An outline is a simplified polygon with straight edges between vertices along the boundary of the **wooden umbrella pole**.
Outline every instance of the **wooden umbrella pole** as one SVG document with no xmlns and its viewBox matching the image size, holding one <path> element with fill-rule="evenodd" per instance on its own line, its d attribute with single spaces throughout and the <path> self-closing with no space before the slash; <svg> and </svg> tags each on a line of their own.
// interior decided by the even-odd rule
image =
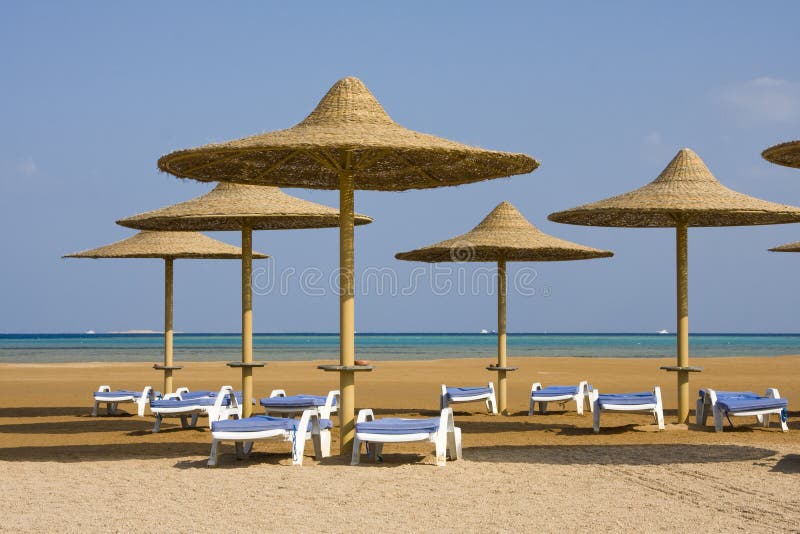
<svg viewBox="0 0 800 534">
<path fill-rule="evenodd" d="M 689 366 L 689 342 L 688 337 L 689 331 L 688 314 L 688 239 L 687 222 L 683 219 L 678 221 L 676 228 L 677 288 L 677 365 L 679 369 L 677 373 L 678 393 L 678 424 L 688 424 L 690 395 L 689 388 L 689 371 L 683 370 Z"/>
<path fill-rule="evenodd" d="M 242 347 L 242 402 L 242 411 L 243 417 L 250 417 L 252 413 L 252 403 L 253 391 L 252 368 L 249 364 L 253 363 L 252 338 L 252 291 L 251 287 L 252 267 L 252 228 L 245 226 L 242 230 Z"/>
<path fill-rule="evenodd" d="M 498 357 L 497 364 L 500 369 L 498 371 L 498 405 L 499 410 L 502 415 L 508 415 L 507 404 L 507 372 L 505 368 L 507 367 L 506 348 L 506 295 L 507 291 L 506 286 L 507 277 L 506 272 L 506 260 L 501 258 L 498 262 L 498 285 L 497 289 L 498 293 Z"/>
<path fill-rule="evenodd" d="M 354 180 L 352 172 L 342 171 L 339 178 L 340 202 L 340 349 L 340 366 L 353 366 L 355 358 L 354 331 Z M 340 383 L 341 405 L 339 409 L 340 431 L 340 455 L 346 457 L 352 454 L 352 449 L 355 432 L 354 416 L 355 412 L 355 373 L 351 370 L 341 369 L 340 374 Z"/>
<path fill-rule="evenodd" d="M 164 391 L 165 395 L 173 392 L 173 322 L 173 264 L 174 260 L 171 258 L 165 258 L 165 305 L 164 328 Z"/>
</svg>

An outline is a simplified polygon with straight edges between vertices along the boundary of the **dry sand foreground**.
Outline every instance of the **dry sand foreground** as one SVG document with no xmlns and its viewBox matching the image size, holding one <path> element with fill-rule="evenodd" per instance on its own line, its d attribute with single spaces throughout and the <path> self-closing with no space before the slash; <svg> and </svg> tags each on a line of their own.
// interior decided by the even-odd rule
<svg viewBox="0 0 800 534">
<path fill-rule="evenodd" d="M 216 470 L 204 467 L 211 441 L 208 430 L 182 430 L 170 423 L 161 434 L 151 435 L 152 417 L 89 417 L 92 390 L 102 383 L 120 389 L 160 383 L 160 376 L 146 364 L 0 364 L 0 529 L 4 531 L 117 531 L 134 529 L 188 531 L 454 531 L 705 530 L 796 531 L 800 529 L 800 423 L 797 412 L 791 412 L 790 433 L 755 428 L 737 420 L 737 428 L 718 435 L 708 428 L 651 432 L 649 416 L 603 416 L 604 432 L 593 435 L 590 416 L 577 416 L 572 408 L 543 416 L 525 416 L 530 382 L 569 384 L 586 377 L 603 392 L 639 391 L 661 384 L 670 421 L 675 416 L 674 376 L 658 370 L 667 360 L 547 358 L 515 358 L 521 369 L 510 378 L 510 418 L 483 415 L 480 404 L 456 405 L 456 419 L 464 434 L 464 460 L 436 468 L 428 445 L 386 445 L 383 463 L 349 467 L 336 457 L 318 462 L 307 456 L 302 467 L 290 467 L 288 443 L 260 443 L 248 462 L 236 462 L 228 445 Z M 445 360 L 428 362 L 381 362 L 374 373 L 358 376 L 358 406 L 378 408 L 382 414 L 432 415 L 438 404 L 438 392 L 443 378 L 454 385 L 477 385 L 495 376 L 483 369 L 488 360 Z M 729 358 L 694 360 L 707 371 L 693 378 L 692 388 L 708 385 L 720 389 L 750 389 L 760 392 L 768 386 L 778 387 L 794 410 L 800 401 L 800 355 L 775 358 Z M 256 373 L 256 391 L 263 397 L 275 386 L 289 392 L 325 392 L 337 385 L 336 375 L 320 372 L 309 362 L 275 362 Z M 237 372 L 218 363 L 188 363 L 175 383 L 202 390 L 239 382 Z"/>
</svg>

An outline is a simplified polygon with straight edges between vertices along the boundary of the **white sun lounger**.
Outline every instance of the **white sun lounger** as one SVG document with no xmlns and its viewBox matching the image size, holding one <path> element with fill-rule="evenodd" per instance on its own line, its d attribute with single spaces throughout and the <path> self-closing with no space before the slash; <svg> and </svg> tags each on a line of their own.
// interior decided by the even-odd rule
<svg viewBox="0 0 800 534">
<path fill-rule="evenodd" d="M 265 415 L 275 414 L 296 415 L 301 413 L 306 409 L 314 407 L 318 408 L 321 419 L 330 419 L 331 414 L 336 413 L 338 409 L 340 394 L 339 390 L 333 390 L 328 392 L 327 396 L 301 394 L 289 396 L 288 397 L 284 389 L 276 389 L 271 392 L 269 397 L 260 399 L 260 405 L 265 408 Z"/>
<path fill-rule="evenodd" d="M 159 432 L 163 417 L 180 417 L 182 428 L 196 428 L 198 416 L 207 415 L 209 427 L 216 421 L 222 420 L 234 415 L 241 418 L 241 408 L 239 399 L 235 396 L 241 396 L 240 391 L 231 397 L 225 386 L 218 392 L 205 391 L 191 392 L 186 388 L 181 388 L 175 393 L 166 395 L 164 399 L 151 402 L 150 409 L 155 418 L 153 433 Z"/>
<path fill-rule="evenodd" d="M 781 398 L 777 388 L 768 388 L 764 396 L 760 396 L 752 392 L 717 391 L 709 388 L 699 390 L 696 413 L 696 421 L 698 425 L 705 426 L 709 411 L 713 412 L 715 432 L 723 432 L 724 418 L 727 418 L 732 428 L 731 416 L 755 416 L 760 424 L 764 427 L 769 427 L 771 414 L 777 415 L 783 432 L 788 432 L 788 427 L 786 420 L 786 410 L 788 406 L 788 400 Z"/>
<path fill-rule="evenodd" d="M 656 386 L 652 392 L 647 392 L 627 394 L 600 394 L 599 390 L 594 401 L 593 418 L 593 429 L 596 434 L 600 429 L 600 416 L 602 411 L 646 412 L 653 414 L 659 429 L 663 430 L 665 427 L 664 422 L 662 401 L 660 387 Z"/>
<path fill-rule="evenodd" d="M 115 415 L 119 403 L 135 403 L 137 406 L 137 416 L 144 416 L 146 406 L 153 400 L 160 397 L 160 394 L 155 392 L 151 386 L 147 386 L 140 392 L 128 390 L 112 390 L 110 386 L 106 385 L 101 385 L 93 394 L 93 398 L 94 402 L 93 407 L 92 416 L 98 416 L 98 407 L 101 403 L 105 403 L 108 415 Z"/>
<path fill-rule="evenodd" d="M 328 437 L 326 450 L 321 436 L 326 433 L 330 436 L 331 420 L 320 418 L 320 410 L 315 407 L 304 409 L 299 419 L 258 415 L 242 419 L 238 416 L 231 420 L 220 420 L 212 423 L 212 445 L 208 465 L 213 467 L 217 465 L 218 447 L 222 441 L 235 441 L 236 459 L 245 459 L 249 454 L 255 441 L 270 439 L 281 439 L 292 443 L 292 465 L 302 465 L 305 444 L 307 439 L 313 439 L 316 460 L 330 456 L 330 438 Z M 230 395 L 233 391 L 231 386 L 226 386 L 220 391 L 227 390 Z M 238 405 L 238 399 L 232 395 L 232 405 Z"/>
<path fill-rule="evenodd" d="M 461 459 L 462 455 L 461 436 L 461 429 L 454 426 L 453 413 L 451 408 L 443 408 L 439 417 L 434 418 L 418 419 L 384 418 L 376 419 L 371 409 L 363 409 L 359 411 L 356 422 L 355 435 L 351 465 L 358 465 L 360 460 L 362 442 L 367 445 L 367 451 L 372 460 L 379 457 L 384 443 L 427 441 L 435 443 L 436 465 L 445 466 L 448 451 L 452 459 Z"/>
<path fill-rule="evenodd" d="M 497 412 L 497 402 L 493 382 L 489 382 L 487 386 L 471 387 L 447 387 L 444 383 L 442 386 L 440 400 L 440 409 L 448 408 L 451 403 L 470 402 L 484 400 L 488 411 L 496 416 Z"/>
<path fill-rule="evenodd" d="M 302 414 L 307 409 L 314 408 L 318 410 L 320 420 L 329 422 L 332 414 L 337 412 L 340 399 L 340 390 L 332 390 L 325 396 L 303 394 L 287 396 L 285 390 L 276 389 L 271 392 L 270 397 L 260 399 L 260 405 L 265 408 L 265 415 L 277 414 L 283 416 L 295 417 Z M 324 458 L 330 456 L 331 442 L 331 433 L 329 428 L 323 428 L 328 424 L 323 422 L 323 427 L 320 433 L 321 444 Z"/>
<path fill-rule="evenodd" d="M 584 411 L 584 404 L 588 401 L 590 411 L 593 411 L 593 405 L 596 394 L 591 385 L 586 381 L 582 381 L 576 386 L 556 386 L 558 385 L 544 387 L 538 382 L 532 384 L 528 416 L 533 415 L 536 402 L 539 402 L 539 413 L 543 415 L 546 411 L 548 402 L 559 402 L 562 406 L 571 401 L 575 401 L 578 415 L 582 415 Z"/>
</svg>

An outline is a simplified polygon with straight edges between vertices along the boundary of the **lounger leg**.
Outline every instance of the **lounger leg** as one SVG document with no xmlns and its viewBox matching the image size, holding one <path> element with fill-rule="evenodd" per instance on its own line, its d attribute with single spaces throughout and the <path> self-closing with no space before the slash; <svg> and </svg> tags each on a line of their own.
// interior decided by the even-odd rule
<svg viewBox="0 0 800 534">
<path fill-rule="evenodd" d="M 444 467 L 446 463 L 447 439 L 447 432 L 443 431 L 445 429 L 441 429 L 439 433 L 437 434 L 435 442 L 436 452 L 436 462 L 437 466 Z"/>
<path fill-rule="evenodd" d="M 532 398 L 529 403 L 529 409 L 528 416 L 532 416 L 535 408 L 535 402 Z"/>
<path fill-rule="evenodd" d="M 723 432 L 723 424 L 724 424 L 722 411 L 715 406 L 713 410 L 714 414 L 714 423 L 716 432 Z"/>
<path fill-rule="evenodd" d="M 453 460 L 459 460 L 462 458 L 461 429 L 455 426 L 453 432 L 448 432 L 448 447 L 449 457 Z"/>
<path fill-rule="evenodd" d="M 576 398 L 576 406 L 577 406 L 576 410 L 578 415 L 583 415 L 584 411 L 584 396 L 582 392 L 581 391 Z"/>
<path fill-rule="evenodd" d="M 181 427 L 184 429 L 188 428 L 189 426 L 188 422 L 187 417 L 186 415 L 181 415 L 180 417 L 181 423 Z"/>
<path fill-rule="evenodd" d="M 595 433 L 599 433 L 600 427 L 600 419 L 601 411 L 598 405 L 595 403 L 593 414 L 593 430 Z"/>
<path fill-rule="evenodd" d="M 154 426 L 152 432 L 153 433 L 157 433 L 160 431 L 160 427 L 162 422 L 162 418 L 161 414 L 156 414 L 155 417 Z"/>
<path fill-rule="evenodd" d="M 293 441 L 292 464 L 293 465 L 301 466 L 303 461 L 304 451 L 306 439 L 305 438 L 305 433 L 297 432 L 294 440 Z M 312 437 L 315 442 L 318 441 L 318 434 L 316 438 Z M 316 442 L 315 444 L 315 450 L 316 448 Z"/>
<path fill-rule="evenodd" d="M 357 435 L 354 439 L 351 460 L 351 465 L 358 465 L 360 461 L 360 456 L 361 442 Z"/>
<path fill-rule="evenodd" d="M 196 428 L 199 414 L 195 413 L 196 414 L 192 414 L 191 419 L 191 428 Z M 210 421 L 209 425 L 209 427 L 211 423 Z"/>
<path fill-rule="evenodd" d="M 787 423 L 782 414 L 777 415 L 781 425 L 781 427 L 783 432 L 788 432 L 788 427 Z"/>
<path fill-rule="evenodd" d="M 237 460 L 242 460 L 246 459 L 252 449 L 253 442 L 249 442 L 235 441 L 235 452 Z"/>
<path fill-rule="evenodd" d="M 656 420 L 658 427 L 660 430 L 664 430 L 665 428 L 664 418 L 663 413 L 663 409 L 658 408 L 660 409 L 656 409 Z"/>
<path fill-rule="evenodd" d="M 217 452 L 219 440 L 213 439 L 210 453 L 207 466 L 212 467 L 217 466 Z"/>
<path fill-rule="evenodd" d="M 705 412 L 704 408 L 705 402 L 704 398 L 699 398 L 696 402 L 696 424 L 704 427 L 706 417 L 704 413 Z"/>
<path fill-rule="evenodd" d="M 539 410 L 540 414 L 544 414 L 546 413 L 547 405 L 549 403 L 540 401 L 539 404 Z"/>
<path fill-rule="evenodd" d="M 113 403 L 109 402 L 108 404 L 107 402 L 107 411 L 108 415 L 116 415 L 117 409 L 117 404 L 118 403 L 114 402 Z"/>
<path fill-rule="evenodd" d="M 487 411 L 493 415 L 497 415 L 498 414 L 498 410 L 497 406 L 496 399 L 493 395 L 492 397 L 486 399 L 486 401 Z"/>
<path fill-rule="evenodd" d="M 319 444 L 315 443 L 314 442 L 315 450 L 316 451 L 318 447 L 320 454 L 316 459 L 326 458 L 331 456 L 331 433 L 327 430 L 322 430 L 318 436 Z"/>
<path fill-rule="evenodd" d="M 98 409 L 99 401 L 95 401 L 94 404 L 92 414 L 93 417 L 97 417 L 98 413 Z"/>
<path fill-rule="evenodd" d="M 770 423 L 770 414 L 760 414 L 762 415 L 757 415 L 757 420 L 760 425 L 765 428 L 768 428 Z"/>
</svg>

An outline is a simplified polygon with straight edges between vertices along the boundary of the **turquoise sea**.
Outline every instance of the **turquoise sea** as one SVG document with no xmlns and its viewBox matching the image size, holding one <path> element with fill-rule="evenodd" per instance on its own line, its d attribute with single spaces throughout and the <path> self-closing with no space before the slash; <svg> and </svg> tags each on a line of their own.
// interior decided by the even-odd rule
<svg viewBox="0 0 800 534">
<path fill-rule="evenodd" d="M 0 362 L 38 363 L 57 362 L 128 361 L 160 361 L 163 353 L 163 334 L 0 334 Z M 539 356 L 615 357 L 673 357 L 675 353 L 675 335 L 666 334 L 508 334 L 508 351 L 510 356 L 534 357 Z M 493 358 L 496 353 L 496 336 L 492 334 L 403 334 L 377 333 L 356 335 L 357 357 L 372 360 L 404 360 L 452 358 Z M 729 356 L 771 356 L 787 354 L 800 354 L 800 334 L 694 334 L 689 337 L 691 357 Z M 255 334 L 254 339 L 254 353 L 256 360 L 301 360 L 338 359 L 338 334 L 294 333 L 290 334 Z M 238 360 L 240 356 L 240 334 L 190 334 L 175 334 L 175 361 L 207 361 Z"/>
</svg>

